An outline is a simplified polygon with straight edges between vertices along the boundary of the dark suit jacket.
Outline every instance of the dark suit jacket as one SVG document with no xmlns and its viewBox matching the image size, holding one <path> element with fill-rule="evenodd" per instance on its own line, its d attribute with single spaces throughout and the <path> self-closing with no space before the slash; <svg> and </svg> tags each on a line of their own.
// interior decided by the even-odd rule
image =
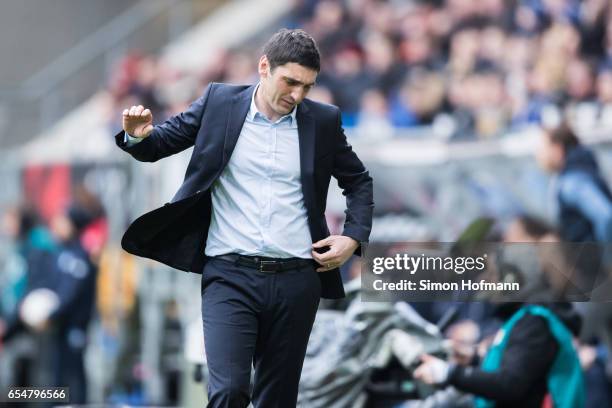
<svg viewBox="0 0 612 408">
<path fill-rule="evenodd" d="M 208 86 L 204 94 L 184 112 L 155 127 L 149 137 L 130 147 L 125 146 L 123 131 L 115 136 L 117 145 L 140 161 L 153 162 L 194 146 L 183 183 L 171 202 L 136 219 L 123 236 L 122 247 L 132 254 L 153 259 L 180 270 L 201 273 L 206 260 L 204 253 L 211 213 L 211 185 L 219 177 L 230 158 L 249 109 L 254 86 L 237 86 L 214 83 Z M 330 178 L 334 176 L 346 197 L 347 207 L 343 234 L 362 242 L 367 242 L 371 228 L 373 205 L 372 179 L 348 143 L 341 127 L 340 110 L 336 107 L 305 99 L 298 107 L 297 115 L 300 154 L 301 182 L 310 233 L 314 243 L 330 235 L 324 215 Z M 344 293 L 339 269 L 319 273 L 322 284 L 322 298 L 343 298 Z"/>
</svg>

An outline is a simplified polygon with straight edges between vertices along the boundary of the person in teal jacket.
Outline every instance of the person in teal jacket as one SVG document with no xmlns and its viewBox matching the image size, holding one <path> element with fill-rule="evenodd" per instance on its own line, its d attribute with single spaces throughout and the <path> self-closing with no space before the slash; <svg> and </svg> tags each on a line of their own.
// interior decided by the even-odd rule
<svg viewBox="0 0 612 408">
<path fill-rule="evenodd" d="M 495 315 L 503 323 L 482 361 L 474 365 L 465 366 L 447 362 L 431 356 L 423 356 L 423 363 L 414 372 L 414 377 L 430 384 L 450 385 L 461 391 L 475 395 L 475 408 L 504 408 L 509 407 L 542 408 L 547 398 L 555 408 L 583 408 L 585 403 L 583 372 L 574 345 L 574 339 L 580 334 L 581 318 L 569 302 L 552 302 L 564 298 L 563 285 L 558 279 L 552 279 L 551 271 L 546 268 L 541 271 L 547 275 L 546 284 L 531 294 L 527 303 L 510 302 L 497 304 Z M 547 245 L 558 240 L 554 231 L 547 225 L 529 216 L 521 216 L 506 231 L 505 242 L 518 242 Z M 544 265 L 551 260 L 543 257 Z"/>
<path fill-rule="evenodd" d="M 429 384 L 451 385 L 460 390 L 476 396 L 475 408 L 508 408 L 513 407 L 542 408 L 545 398 L 551 398 L 555 408 L 583 408 L 585 400 L 583 374 L 572 340 L 579 332 L 580 320 L 569 303 L 532 304 L 508 303 L 499 306 L 498 314 L 506 317 L 490 348 L 479 366 L 462 366 L 427 355 L 423 357 L 423 363 L 415 370 L 414 377 Z"/>
</svg>

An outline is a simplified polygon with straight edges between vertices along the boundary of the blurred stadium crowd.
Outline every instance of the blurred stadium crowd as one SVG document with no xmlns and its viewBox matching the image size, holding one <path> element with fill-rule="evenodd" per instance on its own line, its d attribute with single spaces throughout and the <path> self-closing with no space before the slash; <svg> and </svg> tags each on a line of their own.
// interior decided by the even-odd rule
<svg viewBox="0 0 612 408">
<path fill-rule="evenodd" d="M 424 136 L 450 141 L 495 139 L 533 125 L 558 124 L 562 118 L 579 133 L 612 128 L 612 4 L 605 0 L 344 0 L 297 0 L 282 25 L 303 28 L 317 40 L 322 54 L 322 71 L 310 98 L 338 105 L 343 111 L 343 123 L 350 138 L 373 141 Z M 0 359 L 0 372 L 11 369 L 14 382 L 46 384 L 73 382 L 75 402 L 86 401 L 85 366 L 86 332 L 94 307 L 102 321 L 103 330 L 94 332 L 101 349 L 118 364 L 104 381 L 102 396 L 113 402 L 151 403 L 140 385 L 152 377 L 141 360 L 142 333 L 138 334 L 139 298 L 135 274 L 112 275 L 114 270 L 134 270 L 134 258 L 115 262 L 105 254 L 105 245 L 117 247 L 117 242 L 108 243 L 107 213 L 96 196 L 80 187 L 74 190 L 72 203 L 57 214 L 44 214 L 29 202 L 4 212 L 5 247 L 0 256 L 0 344 L 13 357 Z M 142 104 L 151 110 L 156 124 L 185 109 L 211 81 L 245 84 L 257 82 L 255 65 L 261 51 L 251 44 L 220 51 L 201 70 L 193 71 L 172 67 L 159 57 L 135 51 L 122 58 L 110 74 L 105 92 L 112 105 L 107 118 L 110 135 L 121 129 L 121 111 L 127 106 Z M 535 242 L 551 232 L 560 240 L 609 242 L 612 238 L 612 195 L 592 153 L 566 129 L 560 134 L 550 133 L 539 160 L 545 169 L 569 180 L 570 169 L 588 169 L 586 178 L 575 180 L 564 190 L 566 209 L 554 229 L 530 216 L 516 219 L 506 231 L 509 241 Z M 605 307 L 594 310 L 582 308 L 591 330 L 577 349 L 587 383 L 588 407 L 603 407 L 612 404 L 609 313 Z M 472 354 L 500 327 L 491 305 L 475 304 L 459 306 L 460 321 L 445 332 L 446 336 Z M 176 360 L 182 352 L 182 337 L 187 335 L 174 303 L 164 305 L 165 327 L 156 333 L 174 343 L 167 346 Z M 167 391 L 160 403 L 179 404 L 178 381 L 183 369 L 173 361 L 166 363 Z M 19 309 L 24 297 L 39 288 L 53 291 L 39 292 L 38 301 L 47 306 L 47 315 L 40 308 L 31 315 Z M 435 323 L 451 304 L 415 305 L 416 310 Z M 347 281 L 360 275 L 359 263 L 352 263 L 343 270 Z M 49 356 L 62 357 L 62 361 L 40 361 L 37 350 L 49 350 Z M 570 202 L 579 202 L 583 217 L 570 210 Z M 591 223 L 587 234 L 583 234 L 584 223 Z M 138 396 L 131 400 L 128 395 L 133 389 Z M 528 338 L 520 347 L 528 348 Z"/>
<path fill-rule="evenodd" d="M 287 25 L 305 28 L 317 40 L 322 53 L 323 70 L 310 98 L 339 105 L 343 112 L 344 127 L 356 129 L 365 138 L 385 138 L 407 129 L 432 126 L 433 134 L 444 139 L 491 138 L 545 120 L 554 121 L 563 113 L 582 128 L 611 125 L 609 115 L 612 98 L 612 30 L 608 23 L 612 16 L 608 1 L 601 0 L 535 0 L 523 1 L 481 0 L 415 1 L 331 0 L 313 1 L 297 1 Z M 128 98 L 133 97 L 160 112 L 175 113 L 196 97 L 207 82 L 249 83 L 256 80 L 252 67 L 259 55 L 259 49 L 246 48 L 221 51 L 205 70 L 198 72 L 182 72 L 169 69 L 154 57 L 134 54 L 121 63 L 111 78 L 110 88 L 118 107 L 130 105 Z"/>
</svg>

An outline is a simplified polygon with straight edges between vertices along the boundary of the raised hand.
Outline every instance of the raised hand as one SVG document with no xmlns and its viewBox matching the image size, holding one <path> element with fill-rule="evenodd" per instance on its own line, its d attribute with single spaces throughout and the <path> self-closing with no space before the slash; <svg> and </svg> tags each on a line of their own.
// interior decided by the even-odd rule
<svg viewBox="0 0 612 408">
<path fill-rule="evenodd" d="M 147 137 L 153 129 L 153 125 L 152 123 L 153 117 L 151 112 L 149 109 L 145 109 L 142 105 L 137 105 L 123 111 L 123 129 L 131 136 L 141 138 Z"/>
</svg>

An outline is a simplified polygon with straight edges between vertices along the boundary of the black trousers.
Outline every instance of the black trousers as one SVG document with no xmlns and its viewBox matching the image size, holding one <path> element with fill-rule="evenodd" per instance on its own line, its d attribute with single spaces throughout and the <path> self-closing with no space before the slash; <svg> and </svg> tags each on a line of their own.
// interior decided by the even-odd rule
<svg viewBox="0 0 612 408">
<path fill-rule="evenodd" d="M 272 274 L 259 271 L 223 260 L 211 258 L 204 268 L 202 276 L 202 310 L 204 329 L 205 348 L 209 372 L 208 395 L 210 408 L 245 408 L 251 400 L 255 408 L 288 408 L 296 406 L 298 386 L 306 348 L 320 298 L 321 286 L 314 265 Z M 255 370 L 253 388 L 250 390 L 251 365 Z"/>
</svg>

